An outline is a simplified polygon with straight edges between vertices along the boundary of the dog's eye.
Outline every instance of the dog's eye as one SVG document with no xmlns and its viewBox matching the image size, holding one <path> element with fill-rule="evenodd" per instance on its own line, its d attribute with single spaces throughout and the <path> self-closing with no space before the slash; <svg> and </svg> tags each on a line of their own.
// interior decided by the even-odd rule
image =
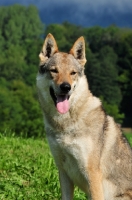
<svg viewBox="0 0 132 200">
<path fill-rule="evenodd" d="M 74 75 L 78 72 L 73 71 L 72 70 L 71 75 Z"/>
<path fill-rule="evenodd" d="M 50 72 L 54 73 L 58 73 L 57 69 L 50 69 Z"/>
<path fill-rule="evenodd" d="M 39 71 L 42 75 L 43 74 L 46 72 L 46 69 L 44 65 L 42 65 L 41 67 L 40 65 Z"/>
</svg>

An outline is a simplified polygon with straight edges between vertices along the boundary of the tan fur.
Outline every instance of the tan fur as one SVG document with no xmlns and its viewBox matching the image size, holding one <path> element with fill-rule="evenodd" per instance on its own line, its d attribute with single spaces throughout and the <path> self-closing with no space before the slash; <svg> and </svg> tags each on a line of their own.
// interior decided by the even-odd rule
<svg viewBox="0 0 132 200">
<path fill-rule="evenodd" d="M 81 188 L 88 195 L 90 190 L 92 200 L 132 200 L 132 151 L 129 145 L 123 136 L 118 125 L 114 122 L 113 118 L 105 114 L 100 100 L 92 95 L 88 88 L 87 80 L 84 74 L 84 65 L 86 61 L 85 54 L 85 43 L 83 37 L 80 37 L 75 43 L 71 49 L 69 54 L 58 51 L 58 47 L 54 38 L 50 33 L 46 38 L 41 52 L 39 56 L 40 58 L 40 68 L 37 77 L 37 86 L 39 99 L 43 112 L 47 139 L 52 153 L 59 171 L 60 182 L 62 195 L 62 200 L 72 200 L 73 196 L 74 184 Z M 58 102 L 63 101 L 69 102 L 62 106 L 69 105 L 69 107 L 62 115 L 57 108 Z M 61 84 L 68 84 L 70 87 L 66 94 L 62 91 Z"/>
</svg>

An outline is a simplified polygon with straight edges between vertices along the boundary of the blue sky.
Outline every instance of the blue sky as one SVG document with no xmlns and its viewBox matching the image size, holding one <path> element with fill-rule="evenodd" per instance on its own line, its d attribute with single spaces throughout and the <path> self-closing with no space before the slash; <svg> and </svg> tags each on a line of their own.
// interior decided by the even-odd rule
<svg viewBox="0 0 132 200">
<path fill-rule="evenodd" d="M 114 24 L 121 27 L 132 27 L 132 0 L 16 0 L 18 1 L 12 0 L 0 0 L 0 6 L 12 5 L 15 3 L 23 5 L 29 5 L 31 4 L 36 5 L 39 11 L 42 21 L 46 24 L 57 23 L 61 23 L 65 21 L 68 21 L 75 24 L 88 27 L 90 26 L 99 25 L 105 27 Z"/>
</svg>

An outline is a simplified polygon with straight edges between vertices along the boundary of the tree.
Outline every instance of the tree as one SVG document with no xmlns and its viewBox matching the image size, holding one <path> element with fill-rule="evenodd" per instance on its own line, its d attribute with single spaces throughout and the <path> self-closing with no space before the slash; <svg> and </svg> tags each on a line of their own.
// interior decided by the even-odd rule
<svg viewBox="0 0 132 200">
<path fill-rule="evenodd" d="M 131 126 L 132 122 L 132 114 L 131 112 L 132 108 L 132 104 L 129 102 L 132 102 L 132 31 L 127 29 L 120 33 L 120 40 L 116 47 L 115 46 L 115 50 L 118 56 L 119 74 L 118 80 L 119 80 L 121 90 L 123 95 L 123 99 L 121 103 L 121 111 L 124 112 L 126 117 L 125 117 L 123 125 L 126 126 Z"/>
<path fill-rule="evenodd" d="M 86 66 L 86 74 L 88 78 L 90 88 L 94 95 L 99 96 L 97 97 L 103 96 L 105 101 L 109 103 L 110 104 L 116 104 L 119 106 L 121 99 L 121 94 L 120 89 L 118 83 L 118 71 L 116 63 L 117 61 L 117 57 L 112 48 L 108 46 L 103 46 L 105 47 L 102 47 L 98 53 L 99 54 L 94 54 L 90 52 L 88 53 L 91 54 L 87 56 L 88 58 L 88 62 Z"/>
<path fill-rule="evenodd" d="M 30 136 L 37 136 L 43 134 L 43 128 L 42 117 L 38 101 L 36 98 L 35 77 L 37 73 L 38 60 L 38 56 L 40 49 L 41 37 L 43 33 L 43 25 L 40 20 L 36 7 L 32 6 L 26 7 L 18 5 L 13 5 L 15 6 L 3 7 L 0 8 L 0 35 L 1 41 L 0 45 L 1 49 L 0 66 L 0 114 L 0 131 L 2 132 L 7 129 L 14 131 L 18 134 L 22 132 Z"/>
<path fill-rule="evenodd" d="M 46 32 L 46 36 L 48 33 L 52 33 L 54 36 L 56 40 L 60 50 L 62 51 L 69 52 L 73 44 L 76 40 L 79 37 L 83 35 L 83 29 L 82 27 L 71 24 L 68 22 L 64 22 L 64 23 L 60 25 L 61 24 L 52 24 L 48 26 L 47 25 Z"/>
<path fill-rule="evenodd" d="M 1 92 L 0 99 L 0 131 L 3 132 L 6 130 L 10 130 L 15 132 L 15 133 L 19 135 L 22 134 L 28 136 L 39 136 L 43 134 L 44 128 L 43 129 L 42 115 L 39 108 L 39 104 L 31 87 L 28 86 L 21 81 L 16 80 L 11 82 L 7 84 L 7 83 L 3 78 L 0 87 Z"/>
<path fill-rule="evenodd" d="M 40 20 L 38 13 L 38 11 L 36 7 L 31 5 L 32 6 L 27 7 L 20 5 L 16 4 L 16 5 L 5 7 L 4 6 L 0 8 L 0 26 L 1 34 L 5 40 L 5 46 L 8 47 L 9 47 L 10 44 L 19 45 L 17 44 L 23 45 L 26 40 L 33 39 L 38 39 L 43 33 L 43 25 Z"/>
</svg>

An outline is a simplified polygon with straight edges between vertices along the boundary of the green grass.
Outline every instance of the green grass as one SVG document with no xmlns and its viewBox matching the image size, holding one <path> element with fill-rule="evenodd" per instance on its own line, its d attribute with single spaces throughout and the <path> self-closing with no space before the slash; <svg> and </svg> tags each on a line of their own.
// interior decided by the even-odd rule
<svg viewBox="0 0 132 200">
<path fill-rule="evenodd" d="M 49 150 L 47 143 L 44 139 L 27 139 L 16 137 L 0 136 L 0 200 L 56 200 L 60 200 L 60 189 L 58 177 L 58 172 L 56 168 L 52 157 Z M 80 191 L 76 187 L 74 200 L 85 200 L 86 196 Z"/>
<path fill-rule="evenodd" d="M 131 146 L 132 148 L 132 133 L 128 133 L 126 134 L 125 135 L 126 139 L 127 139 Z"/>
<path fill-rule="evenodd" d="M 1 135 L 0 138 L 0 200 L 60 200 L 60 189 L 58 177 L 58 172 L 56 168 L 52 157 L 50 153 L 48 145 L 45 139 L 25 139 L 20 137 L 6 136 Z M 77 188 L 76 187 L 74 196 L 74 200 L 86 200 L 86 195 Z M 132 134 L 126 134 L 126 136 L 132 147 Z"/>
</svg>

